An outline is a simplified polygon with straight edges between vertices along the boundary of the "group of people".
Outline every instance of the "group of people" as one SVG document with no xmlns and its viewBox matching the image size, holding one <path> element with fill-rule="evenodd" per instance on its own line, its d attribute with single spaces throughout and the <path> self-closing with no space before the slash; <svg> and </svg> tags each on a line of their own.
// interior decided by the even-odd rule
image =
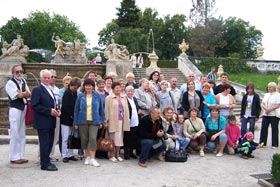
<svg viewBox="0 0 280 187">
<path fill-rule="evenodd" d="M 136 54 L 132 54 L 131 58 L 130 59 L 130 60 L 132 63 L 133 68 L 137 68 L 135 67 L 138 66 L 138 68 L 142 68 L 142 67 L 144 63 L 142 54 L 141 52 L 137 58 Z"/>
<path fill-rule="evenodd" d="M 25 128 L 24 121 L 27 103 L 27 98 L 31 96 L 31 104 L 34 111 L 34 128 L 38 130 L 41 170 L 54 171 L 58 170 L 52 161 L 58 161 L 54 156 L 54 148 L 59 140 L 61 154 L 63 163 L 77 160 L 72 149 L 68 149 L 67 144 L 68 135 L 75 129 L 79 131 L 81 138 L 81 149 L 78 154 L 84 159 L 84 164 L 99 167 L 100 165 L 96 158 L 106 158 L 113 162 L 121 162 L 125 159 L 139 158 L 139 166 L 146 167 L 149 161 L 154 157 L 164 161 L 164 153 L 170 150 L 181 151 L 179 150 L 198 151 L 201 157 L 205 157 L 205 146 L 214 151 L 217 157 L 222 157 L 225 151 L 231 154 L 240 153 L 244 159 L 252 157 L 252 150 L 267 145 L 268 125 L 272 125 L 272 148 L 278 147 L 278 125 L 279 119 L 276 111 L 280 105 L 280 99 L 279 94 L 276 90 L 276 83 L 268 83 L 268 91 L 261 102 L 259 95 L 255 93 L 253 84 L 249 83 L 246 87 L 246 93 L 243 97 L 240 116 L 241 122 L 241 130 L 237 124 L 233 111 L 236 103 L 236 91 L 228 82 L 228 73 L 221 74 L 221 84 L 216 86 L 214 81 L 203 75 L 198 83 L 193 72 L 186 77 L 186 83 L 179 88 L 177 86 L 177 78 L 173 77 L 169 82 L 158 71 L 154 71 L 149 78 L 141 78 L 137 84 L 133 73 L 128 73 L 125 79 L 116 80 L 117 76 L 109 73 L 104 79 L 96 80 L 96 73 L 90 70 L 85 80 L 67 75 L 63 79 L 63 88 L 59 89 L 55 86 L 56 74 L 55 70 L 40 70 L 40 77 L 41 83 L 30 92 L 26 82 L 23 78 L 23 69 L 19 64 L 12 68 L 13 77 L 5 84 L 10 103 L 9 117 L 10 125 L 10 162 L 16 164 L 22 164 L 28 162 L 24 155 L 25 135 Z M 114 141 L 114 149 L 109 153 L 97 151 L 97 139 L 101 137 L 101 133 L 104 128 L 108 132 L 108 136 Z M 259 145 L 253 141 L 255 123 L 260 115 L 261 107 L 264 111 Z M 120 155 L 122 147 L 124 151 L 123 157 Z M 251 124 L 248 131 L 246 123 Z"/>
</svg>

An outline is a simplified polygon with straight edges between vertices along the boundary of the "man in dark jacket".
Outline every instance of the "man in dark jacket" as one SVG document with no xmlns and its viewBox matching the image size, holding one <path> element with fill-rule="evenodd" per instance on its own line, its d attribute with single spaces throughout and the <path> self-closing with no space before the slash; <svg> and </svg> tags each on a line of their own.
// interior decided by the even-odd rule
<svg viewBox="0 0 280 187">
<path fill-rule="evenodd" d="M 160 118 L 160 109 L 156 107 L 151 107 L 150 112 L 150 114 L 143 117 L 140 121 L 138 129 L 141 146 L 141 151 L 138 165 L 142 167 L 147 167 L 147 163 L 146 162 L 154 155 L 162 152 L 166 149 L 166 145 L 162 139 L 164 135 L 163 127 Z"/>
</svg>

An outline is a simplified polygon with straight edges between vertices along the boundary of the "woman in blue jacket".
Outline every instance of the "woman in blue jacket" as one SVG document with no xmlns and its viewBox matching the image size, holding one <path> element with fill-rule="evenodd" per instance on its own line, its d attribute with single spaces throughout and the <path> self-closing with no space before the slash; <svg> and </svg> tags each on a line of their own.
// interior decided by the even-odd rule
<svg viewBox="0 0 280 187">
<path fill-rule="evenodd" d="M 94 81 L 90 79 L 86 79 L 84 82 L 83 87 L 84 92 L 80 93 L 77 98 L 75 105 L 73 124 L 77 130 L 78 127 L 81 137 L 81 145 L 82 149 L 85 149 L 86 157 L 84 164 L 87 165 L 92 165 L 99 168 L 100 164 L 95 160 L 95 155 L 97 147 L 97 143 L 96 140 L 98 129 L 101 128 L 104 122 L 104 110 L 102 101 L 101 97 L 95 90 L 95 85 Z"/>
</svg>

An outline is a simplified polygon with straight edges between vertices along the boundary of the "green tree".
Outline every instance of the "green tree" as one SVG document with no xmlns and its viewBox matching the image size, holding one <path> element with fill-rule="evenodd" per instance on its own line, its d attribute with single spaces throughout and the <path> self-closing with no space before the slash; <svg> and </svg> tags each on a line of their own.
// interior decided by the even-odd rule
<svg viewBox="0 0 280 187">
<path fill-rule="evenodd" d="M 160 31 L 161 35 L 159 38 L 161 42 L 157 42 L 156 44 L 157 48 L 161 51 L 161 57 L 162 59 L 171 60 L 178 56 L 179 53 L 180 55 L 180 51 L 178 47 L 178 44 L 182 42 L 182 39 L 186 39 L 188 42 L 189 38 L 189 31 L 186 27 L 184 23 L 186 19 L 185 15 L 180 15 L 178 14 L 171 17 L 169 15 L 164 18 L 164 23 L 162 27 L 159 31 Z"/>
<path fill-rule="evenodd" d="M 116 9 L 118 10 L 117 17 L 118 15 L 117 21 L 117 25 L 119 25 L 121 27 L 130 27 L 134 28 L 138 27 L 138 25 L 140 17 L 141 10 L 136 6 L 135 1 L 136 0 L 123 0 L 121 3 L 121 7 Z"/>
<path fill-rule="evenodd" d="M 30 49 L 40 48 L 47 49 L 54 51 L 55 50 L 55 46 L 51 39 L 53 32 L 60 36 L 63 40 L 67 42 L 71 42 L 78 37 L 82 42 L 86 42 L 86 38 L 84 34 L 80 30 L 78 26 L 67 18 L 66 16 L 62 16 L 57 14 L 51 14 L 48 12 L 42 12 L 38 11 L 36 12 L 30 12 L 29 17 L 21 20 L 17 19 L 18 18 L 13 18 L 5 25 L 0 28 L 0 33 L 2 37 L 3 37 L 5 41 L 10 42 L 15 38 L 16 34 L 21 34 L 22 38 L 24 39 L 24 43 L 29 46 Z"/>
<path fill-rule="evenodd" d="M 210 18 L 206 26 L 203 26 L 199 25 L 194 28 L 193 28 L 190 41 L 190 50 L 192 55 L 198 57 L 210 57 L 219 56 L 219 53 L 223 48 L 226 44 L 226 42 L 223 37 L 224 29 L 223 25 L 223 21 L 220 17 L 220 19 Z"/>
<path fill-rule="evenodd" d="M 104 28 L 98 33 L 99 37 L 98 44 L 101 46 L 105 46 L 109 44 L 110 43 L 110 39 L 113 38 L 114 35 L 118 32 L 120 27 L 119 26 L 117 23 L 117 22 L 114 18 L 110 23 L 106 24 L 106 27 Z"/>
<path fill-rule="evenodd" d="M 227 43 L 223 50 L 223 56 L 230 56 L 235 53 L 240 54 L 240 57 L 248 59 L 257 57 L 256 56 L 256 52 L 258 44 L 259 45 L 261 45 L 261 41 L 263 36 L 261 31 L 256 29 L 255 27 L 250 25 L 249 22 L 247 22 L 241 19 L 237 19 L 236 17 L 231 17 L 227 19 L 226 19 L 224 24 L 225 30 L 224 35 L 224 39 Z"/>
</svg>

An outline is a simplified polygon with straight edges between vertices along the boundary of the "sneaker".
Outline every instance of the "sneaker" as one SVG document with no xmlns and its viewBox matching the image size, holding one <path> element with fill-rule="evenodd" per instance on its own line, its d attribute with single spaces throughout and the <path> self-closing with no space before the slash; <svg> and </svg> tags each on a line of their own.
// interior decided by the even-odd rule
<svg viewBox="0 0 280 187">
<path fill-rule="evenodd" d="M 250 155 L 249 153 L 248 158 L 255 158 L 255 156 L 251 154 Z"/>
<path fill-rule="evenodd" d="M 116 163 L 117 161 L 118 160 L 114 157 L 111 157 L 109 160 Z"/>
<path fill-rule="evenodd" d="M 84 165 L 89 165 L 90 163 L 90 157 L 86 157 L 84 163 Z"/>
<path fill-rule="evenodd" d="M 223 153 L 220 153 L 216 154 L 216 157 L 222 157 L 223 155 Z"/>
<path fill-rule="evenodd" d="M 97 161 L 96 159 L 90 159 L 90 165 L 97 167 L 101 166 L 100 165 Z"/>
<path fill-rule="evenodd" d="M 241 155 L 241 158 L 246 159 L 248 159 L 248 156 L 244 155 Z"/>
<path fill-rule="evenodd" d="M 117 160 L 121 162 L 124 160 L 120 157 L 118 157 Z"/>
<path fill-rule="evenodd" d="M 272 145 L 272 149 L 275 149 L 277 147 L 273 146 Z"/>
</svg>

